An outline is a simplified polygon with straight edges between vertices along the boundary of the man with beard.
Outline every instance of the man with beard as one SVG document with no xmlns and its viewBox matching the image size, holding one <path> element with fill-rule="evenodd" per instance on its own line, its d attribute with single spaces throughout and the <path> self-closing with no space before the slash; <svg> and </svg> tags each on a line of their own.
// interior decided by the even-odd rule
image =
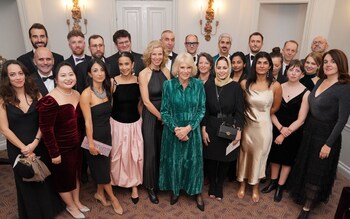
<svg viewBox="0 0 350 219">
<path fill-rule="evenodd" d="M 24 54 L 17 58 L 17 60 L 23 63 L 28 69 L 30 73 L 36 72 L 37 70 L 36 66 L 35 66 L 33 61 L 34 55 L 35 50 L 40 47 L 46 47 L 48 42 L 48 36 L 46 28 L 41 24 L 39 23 L 35 23 L 30 27 L 29 32 L 29 38 L 32 44 L 33 48 L 33 50 L 25 54 Z M 53 69 L 61 62 L 64 60 L 63 56 L 59 54 L 55 53 L 51 53 L 53 54 L 54 61 L 54 65 Z"/>
<path fill-rule="evenodd" d="M 230 54 L 229 54 L 232 42 L 232 40 L 231 36 L 227 33 L 224 33 L 219 36 L 218 44 L 219 52 L 219 53 L 213 57 L 215 63 L 217 59 L 221 56 L 227 57 L 230 61 Z"/>
<path fill-rule="evenodd" d="M 161 37 L 160 41 L 165 50 L 168 54 L 168 58 L 169 57 L 167 64 L 166 62 L 166 66 L 169 70 L 171 72 L 173 64 L 177 55 L 177 53 L 173 52 L 173 49 L 175 45 L 175 36 L 172 30 L 164 30 L 161 35 Z"/>
<path fill-rule="evenodd" d="M 249 39 L 248 44 L 250 49 L 250 53 L 245 56 L 246 60 L 246 65 L 244 73 L 247 74 L 248 74 L 251 68 L 252 63 L 256 54 L 260 51 L 263 45 L 263 36 L 262 34 L 258 32 L 253 32 L 249 37 Z"/>
<path fill-rule="evenodd" d="M 91 60 L 91 56 L 84 54 L 85 46 L 85 39 L 84 35 L 81 31 L 75 30 L 73 30 L 68 33 L 67 38 L 69 46 L 72 52 L 72 55 L 67 59 L 65 60 L 68 62 L 73 66 L 75 66 L 84 61 L 89 61 Z"/>
<path fill-rule="evenodd" d="M 120 74 L 119 66 L 118 65 L 117 61 L 119 57 L 122 52 L 130 52 L 134 59 L 134 63 L 133 72 L 137 77 L 139 73 L 139 72 L 143 70 L 144 68 L 143 60 L 142 59 L 142 55 L 131 50 L 132 44 L 131 40 L 131 36 L 129 32 L 123 29 L 120 30 L 116 31 L 113 36 L 113 40 L 118 51 L 118 52 L 111 56 L 107 58 L 107 59 L 111 66 L 111 70 L 109 73 L 111 77 L 113 77 Z"/>
</svg>

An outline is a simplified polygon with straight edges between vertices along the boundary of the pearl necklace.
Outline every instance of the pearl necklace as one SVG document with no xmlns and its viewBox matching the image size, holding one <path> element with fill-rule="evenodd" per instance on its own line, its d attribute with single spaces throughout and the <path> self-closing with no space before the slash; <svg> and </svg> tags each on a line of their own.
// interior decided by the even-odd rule
<svg viewBox="0 0 350 219">
<path fill-rule="evenodd" d="M 106 91 L 104 88 L 103 91 L 101 93 L 97 91 L 93 86 L 92 89 L 92 90 L 95 95 L 99 98 L 102 99 L 106 98 L 107 94 L 106 95 Z"/>
</svg>

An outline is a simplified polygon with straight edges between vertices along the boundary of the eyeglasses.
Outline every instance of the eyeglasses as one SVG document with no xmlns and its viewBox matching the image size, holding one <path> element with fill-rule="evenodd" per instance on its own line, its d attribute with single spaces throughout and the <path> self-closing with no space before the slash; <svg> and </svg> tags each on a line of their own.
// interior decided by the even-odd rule
<svg viewBox="0 0 350 219">
<path fill-rule="evenodd" d="M 185 42 L 185 45 L 191 46 L 195 46 L 199 44 L 198 42 Z"/>
<path fill-rule="evenodd" d="M 103 48 L 104 46 L 104 44 L 96 44 L 89 46 L 96 49 L 99 48 Z"/>
</svg>

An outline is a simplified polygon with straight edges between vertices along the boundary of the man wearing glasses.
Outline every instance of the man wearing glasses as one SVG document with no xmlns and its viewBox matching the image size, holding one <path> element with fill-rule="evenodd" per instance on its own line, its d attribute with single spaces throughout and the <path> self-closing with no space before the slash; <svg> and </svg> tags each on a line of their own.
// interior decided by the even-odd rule
<svg viewBox="0 0 350 219">
<path fill-rule="evenodd" d="M 188 34 L 185 39 L 185 43 L 184 43 L 187 53 L 191 54 L 193 57 L 195 65 L 197 64 L 198 58 L 197 50 L 199 45 L 198 38 L 197 36 L 193 34 Z"/>
<path fill-rule="evenodd" d="M 326 39 L 327 38 L 325 38 L 321 36 L 316 36 L 313 40 L 311 45 L 311 49 L 314 53 L 315 52 L 322 54 L 326 51 L 328 47 L 328 43 Z"/>
</svg>

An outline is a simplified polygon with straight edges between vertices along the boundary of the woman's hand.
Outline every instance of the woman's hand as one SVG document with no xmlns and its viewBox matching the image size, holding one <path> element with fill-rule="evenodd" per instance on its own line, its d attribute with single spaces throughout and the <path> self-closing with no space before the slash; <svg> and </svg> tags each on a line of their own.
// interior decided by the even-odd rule
<svg viewBox="0 0 350 219">
<path fill-rule="evenodd" d="M 323 145 L 320 151 L 319 155 L 320 159 L 323 159 L 328 158 L 329 155 L 331 150 L 331 147 L 330 147 L 325 144 L 326 145 Z"/>
<path fill-rule="evenodd" d="M 241 130 L 237 130 L 236 137 L 232 142 L 232 145 L 236 145 L 241 139 Z"/>
<path fill-rule="evenodd" d="M 185 126 L 187 127 L 176 127 L 174 131 L 175 131 L 175 134 L 177 138 L 181 141 L 186 141 L 188 140 L 188 136 L 187 136 L 188 134 L 191 130 L 189 126 Z"/>
<path fill-rule="evenodd" d="M 89 151 L 91 155 L 95 156 L 100 154 L 100 152 L 98 148 L 93 145 L 90 145 L 89 147 Z"/>
<path fill-rule="evenodd" d="M 52 159 L 52 163 L 55 164 L 60 164 L 61 162 L 61 155 L 57 156 L 59 157 L 53 158 Z"/>
<path fill-rule="evenodd" d="M 288 137 L 291 133 L 291 132 L 288 128 L 284 127 L 282 127 L 282 130 L 281 128 L 280 132 L 284 137 Z"/>
<path fill-rule="evenodd" d="M 37 145 L 37 142 L 36 144 L 33 140 L 33 142 L 27 145 L 23 148 L 21 149 L 21 153 L 27 157 L 29 157 L 29 155 L 33 154 L 33 152 Z"/>
<path fill-rule="evenodd" d="M 279 134 L 281 135 L 277 136 L 274 142 L 276 143 L 274 144 L 281 145 L 282 144 L 285 138 L 283 134 Z"/>
<path fill-rule="evenodd" d="M 202 138 L 204 145 L 208 146 L 208 145 L 210 141 L 209 136 L 205 129 L 202 129 Z"/>
</svg>

